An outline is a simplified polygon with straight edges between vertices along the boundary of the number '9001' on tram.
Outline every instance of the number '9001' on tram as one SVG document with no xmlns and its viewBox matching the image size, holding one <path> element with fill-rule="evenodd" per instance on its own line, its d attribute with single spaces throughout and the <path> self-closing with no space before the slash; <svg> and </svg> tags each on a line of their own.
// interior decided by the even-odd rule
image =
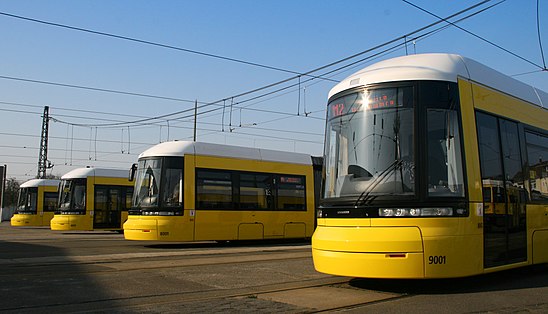
<svg viewBox="0 0 548 314">
<path fill-rule="evenodd" d="M 538 263 L 548 263 L 548 173 L 548 94 L 511 78 L 470 59 L 450 54 L 425 54 L 401 57 L 378 62 L 348 77 L 330 91 L 327 112 L 323 186 L 316 230 L 312 240 L 313 260 L 317 271 L 343 276 L 389 278 L 434 278 L 467 276 Z"/>
</svg>

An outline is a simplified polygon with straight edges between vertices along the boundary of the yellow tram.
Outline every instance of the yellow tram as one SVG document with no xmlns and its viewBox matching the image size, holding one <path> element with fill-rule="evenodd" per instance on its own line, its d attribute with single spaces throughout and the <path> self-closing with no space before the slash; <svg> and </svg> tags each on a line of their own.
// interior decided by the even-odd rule
<svg viewBox="0 0 548 314">
<path fill-rule="evenodd" d="M 330 91 L 325 138 L 323 189 L 318 212 L 318 225 L 312 240 L 314 266 L 320 272 L 343 276 L 381 278 L 439 278 L 468 276 L 539 263 L 548 263 L 548 116 L 548 94 L 511 78 L 470 59 L 450 54 L 423 54 L 390 59 L 371 65 L 343 80 Z"/>
<path fill-rule="evenodd" d="M 127 221 L 124 225 L 125 238 L 131 240 L 189 241 L 215 240 L 219 241 L 265 239 L 310 238 L 313 234 L 315 215 L 313 160 L 311 156 L 303 154 L 187 141 L 175 141 L 158 144 L 139 155 L 139 163 L 132 168 L 135 175 L 135 191 L 131 210 Z"/>
<path fill-rule="evenodd" d="M 133 192 L 133 182 L 129 182 L 126 170 L 95 168 L 78 168 L 62 176 L 58 207 L 57 212 L 51 221 L 51 229 L 60 231 L 75 230 L 89 231 L 94 230 L 122 230 L 122 226 L 127 218 L 127 211 L 130 206 Z"/>
<path fill-rule="evenodd" d="M 16 212 L 11 219 L 11 226 L 50 226 L 50 221 L 53 217 L 56 209 L 58 194 L 58 190 L 60 181 L 52 179 L 32 179 L 20 185 Z"/>
</svg>

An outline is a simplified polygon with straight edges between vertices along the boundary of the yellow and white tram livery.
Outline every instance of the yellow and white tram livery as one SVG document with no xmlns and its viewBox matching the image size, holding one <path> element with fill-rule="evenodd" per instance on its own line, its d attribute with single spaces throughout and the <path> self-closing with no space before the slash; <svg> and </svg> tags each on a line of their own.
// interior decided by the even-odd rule
<svg viewBox="0 0 548 314">
<path fill-rule="evenodd" d="M 469 276 L 548 261 L 548 94 L 509 77 L 468 58 L 450 54 L 423 54 L 400 57 L 379 62 L 357 72 L 336 85 L 329 93 L 325 139 L 323 188 L 318 213 L 318 225 L 312 240 L 314 267 L 320 272 L 343 276 L 381 278 L 436 278 Z"/>
<path fill-rule="evenodd" d="M 20 184 L 16 212 L 11 219 L 11 226 L 50 226 L 50 220 L 53 218 L 57 203 L 59 186 L 60 180 L 48 179 L 33 179 Z"/>
<path fill-rule="evenodd" d="M 57 213 L 51 221 L 51 229 L 60 231 L 75 230 L 89 231 L 94 230 L 122 230 L 122 226 L 127 218 L 127 211 L 130 206 L 133 192 L 133 182 L 128 181 L 128 174 L 127 170 L 97 168 L 79 168 L 69 172 L 62 176 Z"/>
<path fill-rule="evenodd" d="M 214 240 L 218 241 L 297 238 L 311 238 L 314 228 L 314 191 L 313 164 L 311 156 L 305 154 L 187 141 L 173 141 L 159 144 L 140 154 L 138 166 L 134 166 L 135 176 L 135 191 L 131 210 L 127 221 L 124 225 L 125 238 L 131 240 L 184 241 Z"/>
</svg>

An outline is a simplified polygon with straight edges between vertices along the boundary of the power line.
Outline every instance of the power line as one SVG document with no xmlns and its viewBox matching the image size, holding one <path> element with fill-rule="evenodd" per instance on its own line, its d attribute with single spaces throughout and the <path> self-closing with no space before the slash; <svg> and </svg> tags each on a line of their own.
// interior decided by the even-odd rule
<svg viewBox="0 0 548 314">
<path fill-rule="evenodd" d="M 102 92 L 112 93 L 125 95 L 142 97 L 173 101 L 194 103 L 194 101 L 185 99 L 170 97 L 139 93 L 100 88 L 78 85 L 61 83 L 39 80 L 0 75 L 0 78 L 3 79 L 34 83 L 56 86 L 63 87 L 73 88 L 87 90 Z"/>
<path fill-rule="evenodd" d="M 38 138 L 41 136 L 37 135 L 24 134 L 20 133 L 18 134 L 16 133 L 0 132 L 0 135 L 12 136 L 27 137 Z M 84 141 L 88 142 L 90 138 L 74 138 L 68 137 L 50 136 L 51 139 L 69 140 L 80 141 Z M 120 143 L 119 141 L 111 140 L 97 140 L 98 142 L 109 143 Z M 152 145 L 157 144 L 155 143 L 151 143 L 133 142 L 133 144 Z"/>
<path fill-rule="evenodd" d="M 433 13 L 414 4 L 407 0 L 401 0 L 404 2 L 420 10 L 441 20 L 452 25 L 453 26 L 479 39 L 514 56 L 515 57 L 520 59 L 532 65 L 543 69 L 545 68 L 507 49 L 474 33 L 451 22 L 446 19 L 439 16 Z"/>
<path fill-rule="evenodd" d="M 268 128 L 254 127 L 254 129 L 261 130 L 265 130 L 273 132 L 289 133 L 296 134 L 300 134 L 317 135 L 316 133 L 296 131 L 292 130 L 279 130 Z M 273 111 L 269 110 L 253 109 L 241 107 L 238 107 L 238 109 L 242 109 L 263 112 L 277 114 L 282 114 L 289 118 L 295 115 L 289 114 L 282 112 Z M 38 115 L 41 113 L 27 111 L 4 109 L 0 110 L 21 113 L 35 114 Z M 182 129 L 193 129 L 190 127 L 186 127 L 174 125 L 170 125 L 169 128 Z M 37 108 L 41 106 L 38 106 L 22 104 L 8 103 L 8 104 L 16 106 L 36 107 Z M 61 115 L 57 114 L 57 116 L 71 117 L 76 118 L 80 118 L 82 117 L 70 115 Z M 117 121 L 115 120 L 99 118 L 94 118 L 94 120 L 113 121 Z M 68 109 L 74 111 L 78 111 L 99 113 L 95 111 L 81 110 Z M 173 121 L 179 121 L 183 123 L 192 123 L 192 121 L 180 121 L 181 119 L 170 120 Z M 202 122 L 202 124 L 217 125 L 221 125 L 217 123 L 206 122 Z M 156 126 L 161 126 L 163 125 L 157 124 L 153 124 Z M 323 118 L 317 118 L 315 119 L 323 120 Z M 0 103 L 5 103 L 7 102 L 0 102 Z"/>
<path fill-rule="evenodd" d="M 238 98 L 277 86 L 299 78 L 302 76 L 309 76 L 308 82 L 318 77 L 311 74 L 355 58 L 359 56 L 383 47 L 384 46 L 399 41 L 419 32 L 436 25 L 443 21 L 437 21 L 412 32 L 371 48 L 325 65 L 289 78 L 254 89 L 213 102 L 207 103 L 201 103 L 200 109 L 231 99 Z M 29 82 L 47 84 L 65 87 L 86 89 L 96 91 L 119 93 L 128 95 L 145 97 L 194 103 L 192 100 L 182 99 L 137 93 L 127 92 L 105 89 L 68 84 L 18 78 L 6 76 L 0 76 L 0 78 L 19 80 Z M 92 127 L 121 126 L 156 120 L 178 115 L 193 111 L 193 108 L 183 110 L 163 115 L 133 121 L 107 124 L 81 125 L 80 126 Z M 445 21 L 456 16 L 473 9 L 492 0 L 485 0 L 466 9 L 460 11 L 443 19 Z M 272 91 L 255 97 L 245 101 L 249 101 L 270 95 Z M 283 88 L 276 91 L 286 90 L 288 88 Z M 61 121 L 57 121 L 69 124 L 72 123 Z M 211 110 L 204 112 L 206 113 L 211 112 Z"/>
<path fill-rule="evenodd" d="M 258 98 L 257 96 L 250 99 L 249 99 L 239 102 L 240 103 L 251 101 L 264 96 L 269 95 L 273 93 L 279 92 L 288 88 L 294 87 L 295 85 L 294 83 L 294 85 L 287 87 L 282 88 L 284 89 L 279 89 L 273 92 L 270 92 L 259 96 Z M 353 65 L 359 62 L 363 62 L 363 61 L 371 58 L 379 54 L 376 54 L 376 55 L 368 57 L 358 61 L 351 64 L 350 65 Z M 327 73 L 332 73 L 341 69 L 343 69 L 349 66 L 349 65 L 346 65 L 344 66 L 329 72 Z M 396 48 L 402 44 L 398 45 L 397 45 L 390 49 Z M 76 140 L 81 140 L 88 141 L 88 139 L 78 139 Z M 205 112 L 206 113 L 210 112 L 215 110 L 216 109 Z M 462 12 L 464 12 L 468 10 L 469 9 L 461 11 Z M 425 35 L 420 35 L 422 36 L 415 37 L 418 38 Z M 267 111 L 272 113 L 274 113 L 271 111 Z M 422 28 L 421 30 L 422 30 L 426 28 Z M 239 107 L 242 108 L 246 108 L 244 107 Z M 270 122 L 272 121 L 268 121 L 267 123 Z M 388 51 L 390 50 L 386 50 L 384 51 Z M 275 120 L 279 120 L 281 119 L 277 119 Z M 118 143 L 117 140 L 116 143 Z M 435 22 L 434 25 L 436 24 Z M 322 74 L 325 75 L 327 74 Z M 308 79 L 311 80 L 313 79 Z M 288 115 L 291 116 L 293 115 Z"/>
<path fill-rule="evenodd" d="M 304 75 L 308 75 L 347 61 L 381 48 L 385 46 L 401 40 L 441 23 L 443 21 L 437 21 L 426 26 L 409 33 L 386 42 L 368 49 L 320 67 L 316 68 L 302 74 Z M 277 86 L 299 78 L 301 76 L 295 76 L 245 92 L 222 99 L 218 101 L 203 105 L 199 109 L 231 99 L 242 97 L 250 94 Z M 259 95 L 236 103 L 240 104 L 251 101 L 297 86 L 298 83 L 289 86 L 280 88 L 274 91 L 264 93 Z M 491 1 L 492 0 L 485 0 L 479 3 L 462 10 L 443 19 L 445 21 L 456 16 L 460 15 L 477 7 Z M 335 70 L 321 74 L 320 76 L 323 77 L 335 71 L 351 66 L 358 62 L 362 62 L 372 57 L 368 57 L 352 63 L 349 65 L 345 65 Z M 175 115 L 190 111 L 192 109 L 190 109 L 172 114 Z M 216 109 L 210 110 L 200 113 L 201 114 L 216 111 Z M 307 79 L 307 82 L 314 80 L 314 77 Z"/>
<path fill-rule="evenodd" d="M 402 43 L 396 44 L 392 47 L 384 50 L 371 56 L 368 56 L 357 61 L 342 66 L 334 70 L 326 72 L 327 74 L 331 74 L 359 63 L 371 59 L 380 55 L 381 54 L 396 48 L 401 47 Z M 290 138 L 275 136 L 262 136 L 268 138 L 286 140 L 290 140 L 294 141 L 296 138 Z M 441 22 L 441 20 L 428 26 L 406 35 L 407 37 L 413 34 L 417 33 Z M 381 47 L 386 44 L 384 44 L 364 51 L 360 54 L 355 54 L 354 57 L 363 54 L 373 51 Z M 239 104 L 257 99 L 261 97 L 254 96 L 248 99 L 238 102 Z M 237 95 L 236 97 L 239 97 L 243 95 L 247 95 L 257 91 L 258 89 L 257 89 Z M 239 131 L 235 132 L 236 133 L 246 135 L 256 136 L 258 135 Z M 294 85 L 288 87 L 280 88 L 277 92 L 296 86 Z M 273 93 L 271 91 L 259 96 L 264 97 Z M 397 40 L 401 40 L 405 35 L 395 40 L 388 42 L 391 43 L 397 42 Z M 472 8 L 469 8 L 458 13 L 451 16 L 453 17 Z M 292 79 L 295 79 L 295 77 L 283 81 L 282 83 L 288 82 Z M 215 109 L 203 113 L 206 113 L 221 109 L 220 107 Z M 312 141 L 307 141 L 315 144 L 321 144 L 320 142 Z M 74 139 L 76 140 L 85 141 L 89 141 L 89 139 Z M 270 84 L 264 89 L 275 86 L 276 85 Z M 105 141 L 119 144 L 119 141 Z M 347 61 L 352 59 L 346 58 L 341 60 Z M 420 35 L 415 38 L 420 38 L 426 35 Z M 212 133 L 218 133 L 218 130 L 213 130 Z M 331 66 L 338 64 L 339 63 L 330 63 Z M 325 66 L 318 69 L 327 69 Z M 205 105 L 212 105 L 216 103 L 210 103 Z M 183 113 L 187 111 L 184 110 L 178 113 Z M 313 78 L 308 78 L 309 81 L 313 80 Z M 306 140 L 298 140 L 300 141 L 307 142 Z M 284 119 L 288 117 L 284 117 L 279 119 Z M 171 115 L 163 115 L 166 117 Z M 206 128 L 202 130 L 208 131 Z M 68 137 L 63 139 L 70 139 Z M 340 62 L 344 62 L 343 61 L 339 60 Z M 152 144 L 146 144 L 149 145 L 154 145 Z M 325 73 L 322 75 L 326 75 Z"/>
<path fill-rule="evenodd" d="M 542 69 L 539 69 L 537 70 L 531 71 L 515 74 L 509 76 L 515 77 L 525 75 L 536 73 L 539 73 L 547 70 Z"/>
<path fill-rule="evenodd" d="M 281 68 L 233 58 L 223 56 L 174 46 L 130 37 L 124 36 L 103 32 L 77 27 L 35 19 L 3 12 L 0 12 L 0 15 L 2 15 L 14 18 L 38 23 L 83 32 L 129 41 L 175 50 L 219 59 L 243 64 L 277 71 L 299 75 L 306 75 L 299 72 L 294 71 Z M 320 77 L 316 77 L 314 78 L 325 79 Z"/>
<path fill-rule="evenodd" d="M 402 36 L 396 38 L 345 58 L 336 61 L 309 71 L 304 74 L 314 73 L 355 58 L 359 56 L 376 50 L 399 41 L 443 22 L 451 18 L 455 17 L 471 10 L 492 0 L 485 0 L 449 16 L 444 19 L 440 20 Z M 206 104 L 200 107 L 200 109 L 231 99 L 242 97 L 263 90 L 279 85 L 283 84 L 300 77 L 301 76 L 295 76 L 277 82 L 229 97 L 223 99 L 218 101 Z M 329 74 L 365 61 L 398 47 L 406 43 L 400 43 L 373 55 L 366 57 L 354 62 L 342 66 L 334 70 L 323 73 L 320 76 L 324 77 Z M 267 92 L 251 98 L 237 102 L 236 104 L 240 104 L 258 99 L 270 95 L 298 86 L 298 82 L 289 86 L 282 87 L 273 91 Z M 220 108 L 208 110 L 204 112 L 198 113 L 201 115 L 222 109 L 221 106 Z M 194 109 L 189 109 L 173 113 L 174 116 L 185 112 L 189 112 Z M 193 117 L 193 115 L 187 115 L 179 118 L 188 118 Z M 314 78 L 309 78 L 304 82 L 308 82 L 314 80 Z M 472 14 L 467 17 L 468 18 L 476 14 Z M 424 36 L 424 35 L 415 37 L 418 38 Z M 465 19 L 465 18 L 458 20 L 461 21 Z"/>
<path fill-rule="evenodd" d="M 372 55 L 342 66 L 333 70 L 321 74 L 322 78 L 333 73 L 341 71 L 343 69 L 356 66 L 371 59 L 374 59 L 397 49 L 401 49 L 401 46 L 408 44 L 404 42 L 385 49 Z M 238 102 L 237 104 L 243 104 L 241 103 L 252 101 L 262 97 L 280 92 L 299 85 L 298 83 L 292 85 L 280 88 L 276 90 Z M 481 13 L 506 1 L 504 0 L 490 6 L 468 15 L 454 22 L 457 23 Z M 446 25 L 426 33 L 413 38 L 413 40 L 420 40 L 430 36 L 435 33 L 447 28 L 450 25 Z M 460 11 L 446 18 L 447 19 L 452 18 L 479 6 L 492 0 L 487 0 Z M 405 37 L 412 35 L 436 25 L 442 22 L 439 21 L 419 29 L 404 36 L 399 37 L 400 40 Z M 372 51 L 396 40 L 392 40 L 382 45 L 370 49 L 367 51 Z M 213 109 L 202 113 L 210 113 L 219 109 Z M 269 121 L 270 122 L 277 121 L 286 118 L 280 118 Z M 313 80 L 308 78 L 307 82 Z"/>
<path fill-rule="evenodd" d="M 238 102 L 239 104 L 257 99 L 265 96 L 270 95 L 295 86 L 296 84 L 293 85 L 276 90 L 277 91 L 267 93 L 257 96 Z M 335 70 L 326 73 L 332 73 L 339 70 L 363 61 L 373 57 L 373 56 L 368 57 L 353 63 L 349 65 L 346 65 Z M 450 18 L 467 11 L 475 7 L 489 1 L 485 1 L 480 3 L 465 10 L 463 10 L 449 17 Z M 428 28 L 439 23 L 440 22 L 436 22 L 426 27 L 424 27 L 414 32 L 408 34 L 402 37 L 409 36 L 413 34 Z M 258 89 L 253 90 L 236 96 L 237 97 L 257 91 Z M 179 112 L 174 114 L 178 114 L 190 111 L 190 109 L 179 111 Z M 200 114 L 204 114 L 210 112 L 221 109 L 215 109 L 200 113 Z M 378 48 L 379 46 L 373 48 L 366 51 L 362 52 L 362 54 L 373 50 Z M 154 118 L 146 118 L 148 119 L 138 120 L 139 122 L 144 120 L 149 121 Z M 175 115 L 170 113 L 169 115 L 159 116 L 164 117 Z M 202 107 L 209 105 L 216 104 L 214 103 L 209 103 Z M 271 84 L 266 87 L 274 86 L 276 84 Z M 283 80 L 284 83 L 290 80 L 290 79 L 286 80 Z M 402 44 L 392 47 L 396 48 Z M 326 68 L 326 66 L 319 68 L 321 69 Z M 356 54 L 351 57 L 353 57 L 360 54 Z M 349 60 L 346 58 L 342 60 Z M 332 65 L 337 62 L 329 64 Z M 131 123 L 137 122 L 136 120 Z M 128 122 L 122 122 L 126 124 Z M 191 116 L 186 116 L 187 118 Z M 156 119 L 160 117 L 155 117 Z M 401 39 L 401 37 L 397 39 Z M 390 42 L 394 42 L 394 40 Z M 421 36 L 417 37 L 418 38 Z M 325 75 L 327 74 L 322 74 Z M 313 79 L 308 79 L 311 80 Z M 180 119 L 182 118 L 177 118 Z"/>
<path fill-rule="evenodd" d="M 542 59 L 543 63 L 543 70 L 547 70 L 546 64 L 544 56 L 542 43 L 541 39 L 540 28 L 540 19 L 539 14 L 540 16 L 539 9 L 539 0 L 537 0 L 536 11 L 537 11 L 536 14 L 537 30 L 539 45 Z"/>
</svg>

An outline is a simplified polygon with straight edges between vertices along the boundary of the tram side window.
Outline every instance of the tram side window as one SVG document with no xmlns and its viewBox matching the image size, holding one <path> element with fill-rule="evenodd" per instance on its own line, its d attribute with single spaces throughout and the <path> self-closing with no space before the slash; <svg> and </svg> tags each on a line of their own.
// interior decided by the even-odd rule
<svg viewBox="0 0 548 314">
<path fill-rule="evenodd" d="M 240 173 L 240 184 L 239 193 L 240 199 L 239 208 L 243 210 L 248 209 L 274 209 L 273 180 L 272 175 L 255 173 Z"/>
<path fill-rule="evenodd" d="M 278 208 L 285 210 L 306 210 L 305 195 L 305 176 L 287 176 L 283 175 L 279 177 L 278 192 Z"/>
<path fill-rule="evenodd" d="M 305 176 L 233 171 L 196 169 L 196 209 L 239 210 L 306 210 L 306 199 Z"/>
<path fill-rule="evenodd" d="M 43 211 L 46 212 L 52 212 L 56 211 L 57 207 L 58 193 L 52 192 L 45 192 L 44 195 L 44 202 Z"/>
<path fill-rule="evenodd" d="M 231 173 L 227 171 L 212 171 L 196 170 L 196 182 L 197 186 L 196 193 L 196 209 L 230 209 L 234 208 Z"/>
<path fill-rule="evenodd" d="M 131 188 L 127 188 L 125 196 L 125 210 L 127 210 L 131 208 L 132 206 L 133 190 L 133 187 L 129 187 Z"/>
<path fill-rule="evenodd" d="M 500 145 L 498 131 L 497 118 L 483 113 L 477 113 L 476 115 L 480 161 L 481 175 L 483 181 L 483 185 L 489 187 L 494 186 L 487 180 L 495 181 L 501 184 L 503 179 Z"/>
<path fill-rule="evenodd" d="M 548 202 L 548 137 L 538 134 L 530 132 L 526 132 L 526 143 L 528 162 L 528 178 L 530 189 L 531 200 Z"/>
<path fill-rule="evenodd" d="M 131 207 L 131 201 L 133 197 L 134 191 L 134 187 L 132 186 L 127 186 L 122 188 L 125 193 L 125 203 L 124 200 L 122 206 L 122 210 L 129 210 Z"/>
<path fill-rule="evenodd" d="M 94 207 L 94 220 L 97 222 L 106 223 L 108 218 L 106 214 L 109 210 L 108 205 L 109 202 L 108 197 L 108 192 L 109 186 L 96 186 L 95 190 L 94 201 L 95 202 Z"/>
<path fill-rule="evenodd" d="M 502 147 L 502 154 L 505 176 L 505 182 L 507 195 L 504 196 L 509 198 L 511 203 L 523 203 L 525 200 L 520 197 L 525 190 L 522 162 L 519 137 L 519 132 L 517 123 L 499 118 L 500 135 Z"/>
<path fill-rule="evenodd" d="M 519 132 L 517 123 L 478 112 L 476 115 L 477 123 L 481 170 L 483 187 L 491 190 L 493 196 L 491 201 L 495 203 L 507 203 L 507 198 L 513 203 L 524 201 L 525 188 L 519 137 Z"/>
</svg>

